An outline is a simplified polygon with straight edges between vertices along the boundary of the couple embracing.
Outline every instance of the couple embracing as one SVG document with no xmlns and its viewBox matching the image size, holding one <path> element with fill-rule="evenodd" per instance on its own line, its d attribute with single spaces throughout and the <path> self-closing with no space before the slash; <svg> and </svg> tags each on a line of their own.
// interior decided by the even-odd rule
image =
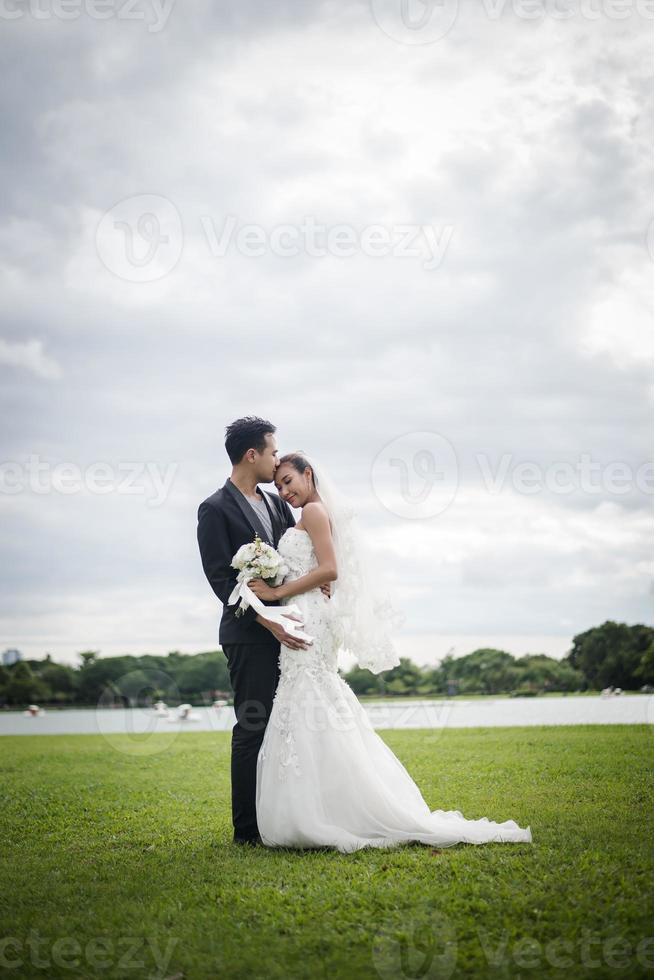
<svg viewBox="0 0 654 980">
<path fill-rule="evenodd" d="M 398 616 L 380 587 L 349 504 L 314 457 L 297 451 L 280 457 L 273 423 L 250 415 L 227 426 L 225 445 L 233 470 L 224 485 L 199 505 L 197 535 L 203 567 L 212 589 L 223 604 L 219 640 L 228 662 L 236 715 L 231 754 L 232 814 L 235 843 L 304 849 L 329 847 L 346 854 L 366 847 L 391 848 L 414 841 L 441 848 L 461 843 L 532 842 L 531 827 L 523 829 L 513 820 L 465 819 L 459 810 L 430 810 L 408 771 L 372 727 L 361 704 L 338 672 L 338 650 L 349 651 L 358 665 L 377 673 L 399 664 L 389 635 Z M 238 578 L 233 556 L 256 537 L 276 549 L 284 565 L 284 579 L 275 586 L 258 577 L 246 583 L 259 601 L 243 611 L 230 603 Z M 277 493 L 262 490 L 258 484 L 273 484 Z M 288 616 L 277 614 L 287 605 Z"/>
</svg>

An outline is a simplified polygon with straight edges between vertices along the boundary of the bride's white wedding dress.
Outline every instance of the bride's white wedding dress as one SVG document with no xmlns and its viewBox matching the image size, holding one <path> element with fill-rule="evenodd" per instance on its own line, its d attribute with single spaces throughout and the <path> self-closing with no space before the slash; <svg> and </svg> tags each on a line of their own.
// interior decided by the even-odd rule
<svg viewBox="0 0 654 980">
<path fill-rule="evenodd" d="M 338 634 L 332 602 L 318 588 L 289 599 L 300 607 L 306 632 L 314 638 L 308 650 L 292 650 L 282 645 L 280 655 L 280 679 L 257 761 L 256 807 L 259 832 L 264 845 L 299 848 L 332 847 L 345 854 L 366 847 L 388 848 L 414 841 L 443 848 L 459 843 L 532 842 L 530 826 L 524 829 L 511 819 L 498 824 L 485 817 L 467 820 L 460 811 L 430 810 L 409 773 L 374 729 L 356 696 L 337 671 Z M 292 526 L 281 537 L 278 547 L 290 569 L 286 580 L 299 578 L 318 565 L 309 533 Z"/>
</svg>

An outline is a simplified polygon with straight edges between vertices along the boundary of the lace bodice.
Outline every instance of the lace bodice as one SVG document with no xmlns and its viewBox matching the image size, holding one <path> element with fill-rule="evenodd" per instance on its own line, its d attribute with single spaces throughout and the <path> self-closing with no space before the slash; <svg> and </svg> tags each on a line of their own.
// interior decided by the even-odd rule
<svg viewBox="0 0 654 980">
<path fill-rule="evenodd" d="M 285 600 L 282 604 L 294 603 L 300 608 L 304 623 L 304 631 L 313 637 L 313 642 L 307 650 L 292 650 L 282 645 L 280 653 L 280 666 L 283 674 L 285 670 L 292 672 L 293 667 L 299 669 L 336 671 L 338 643 L 336 620 L 330 599 L 318 587 Z M 309 533 L 300 528 L 292 527 L 287 529 L 280 539 L 277 549 L 289 568 L 285 581 L 297 580 L 319 566 Z"/>
<path fill-rule="evenodd" d="M 317 561 L 309 533 L 294 526 L 287 529 L 279 540 L 277 550 L 284 558 L 289 568 L 289 573 L 286 580 L 299 578 L 317 566 Z"/>
<path fill-rule="evenodd" d="M 342 703 L 341 680 L 338 674 L 338 658 L 339 638 L 338 623 L 331 600 L 323 594 L 319 587 L 282 601 L 284 605 L 294 603 L 299 607 L 303 620 L 305 632 L 313 637 L 313 643 L 305 650 L 293 650 L 281 644 L 279 659 L 280 679 L 275 695 L 271 723 L 280 731 L 283 748 L 279 766 L 279 777 L 284 779 L 290 766 L 298 776 L 299 770 L 293 732 L 299 720 L 299 712 L 305 724 L 313 710 L 312 699 L 307 692 L 318 689 L 334 707 L 337 714 L 348 707 Z M 310 535 L 302 529 L 291 527 L 285 531 L 276 548 L 290 569 L 284 581 L 297 580 L 318 566 Z M 302 697 L 297 696 L 298 683 L 302 684 Z M 266 739 L 261 749 L 265 759 Z M 304 682 L 309 682 L 309 688 L 305 687 Z M 312 724 L 320 724 L 316 718 Z"/>
</svg>

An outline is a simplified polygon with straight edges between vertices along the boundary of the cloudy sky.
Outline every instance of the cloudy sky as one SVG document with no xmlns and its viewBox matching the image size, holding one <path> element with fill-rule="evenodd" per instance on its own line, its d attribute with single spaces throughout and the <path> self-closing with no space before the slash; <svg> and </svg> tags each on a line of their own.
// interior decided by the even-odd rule
<svg viewBox="0 0 654 980">
<path fill-rule="evenodd" d="M 219 607 L 201 570 L 195 535 L 197 504 L 228 476 L 223 427 L 240 414 L 261 414 L 277 423 L 280 448 L 312 450 L 351 496 L 407 616 L 399 648 L 421 664 L 483 645 L 562 656 L 574 634 L 610 619 L 654 625 L 654 348 L 652 12 L 645 3 L 578 0 L 423 4 L 421 0 L 145 3 L 16 0 L 3 6 L 0 280 L 2 285 L 0 360 L 3 427 L 0 646 L 74 663 L 78 652 L 194 652 L 216 647 Z"/>
</svg>

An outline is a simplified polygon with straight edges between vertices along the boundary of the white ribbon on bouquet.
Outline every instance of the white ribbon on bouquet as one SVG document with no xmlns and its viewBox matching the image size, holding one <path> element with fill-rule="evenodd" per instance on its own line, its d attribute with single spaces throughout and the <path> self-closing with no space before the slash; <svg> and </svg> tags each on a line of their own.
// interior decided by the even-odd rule
<svg viewBox="0 0 654 980">
<path fill-rule="evenodd" d="M 309 643 L 313 642 L 313 637 L 303 632 L 303 623 L 290 618 L 289 614 L 294 614 L 301 618 L 300 608 L 294 603 L 282 606 L 266 606 L 249 587 L 246 579 L 239 579 L 228 600 L 228 604 L 232 605 L 241 599 L 243 609 L 252 606 L 259 615 L 282 626 L 293 637 Z"/>
</svg>

